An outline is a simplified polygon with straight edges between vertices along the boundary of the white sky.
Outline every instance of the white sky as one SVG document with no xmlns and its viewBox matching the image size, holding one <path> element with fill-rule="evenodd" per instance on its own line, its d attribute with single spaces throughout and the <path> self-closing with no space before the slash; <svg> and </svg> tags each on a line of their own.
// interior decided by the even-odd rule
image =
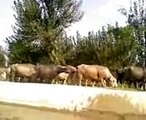
<svg viewBox="0 0 146 120">
<path fill-rule="evenodd" d="M 83 0 L 83 3 L 81 8 L 85 13 L 82 19 L 82 20 L 77 23 L 72 25 L 71 27 L 67 29 L 68 33 L 68 35 L 75 35 L 77 30 L 79 31 L 81 35 L 87 35 L 88 32 L 94 30 L 92 31 L 97 31 L 104 25 L 110 24 L 114 25 L 115 21 L 119 21 L 119 25 L 124 25 L 125 23 L 126 18 L 117 11 L 117 9 L 118 9 L 122 6 L 126 8 L 129 8 L 130 4 L 130 0 Z M 4 47 L 7 45 L 2 41 L 7 37 L 13 34 L 11 25 L 12 27 L 13 26 L 15 21 L 13 15 L 14 14 L 14 10 L 12 8 L 13 4 L 13 0 L 1 0 L 0 3 L 0 45 Z"/>
<path fill-rule="evenodd" d="M 125 16 L 124 16 L 119 12 L 117 10 L 122 7 L 129 9 L 130 4 L 130 0 L 83 0 L 82 8 L 81 8 L 84 12 L 85 10 L 84 18 L 83 16 L 82 20 L 75 24 L 71 27 L 68 30 L 68 34 L 71 35 L 75 35 L 77 30 L 79 31 L 81 35 L 87 35 L 89 31 L 98 31 L 102 26 L 106 26 L 107 24 L 114 25 L 115 25 L 115 21 L 118 21 L 119 25 L 121 26 L 125 25 L 125 21 L 127 20 Z"/>
</svg>

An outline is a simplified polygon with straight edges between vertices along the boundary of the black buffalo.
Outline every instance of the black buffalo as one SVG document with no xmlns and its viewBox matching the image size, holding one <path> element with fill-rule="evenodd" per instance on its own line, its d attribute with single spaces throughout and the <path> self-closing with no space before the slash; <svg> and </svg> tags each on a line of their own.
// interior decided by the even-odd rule
<svg viewBox="0 0 146 120">
<path fill-rule="evenodd" d="M 63 66 L 59 65 L 43 65 L 37 64 L 37 68 L 38 72 L 36 78 L 40 80 L 38 82 L 52 83 L 52 80 L 60 73 L 68 71 L 67 70 L 67 68 Z"/>
<path fill-rule="evenodd" d="M 138 84 L 139 86 L 143 85 L 143 89 L 145 90 L 145 86 L 146 74 L 146 68 L 144 67 L 132 66 L 129 66 L 119 69 L 116 70 L 117 82 L 119 82 L 121 84 L 125 81 L 127 81 L 129 88 L 133 82 L 135 88 L 138 88 Z"/>
</svg>

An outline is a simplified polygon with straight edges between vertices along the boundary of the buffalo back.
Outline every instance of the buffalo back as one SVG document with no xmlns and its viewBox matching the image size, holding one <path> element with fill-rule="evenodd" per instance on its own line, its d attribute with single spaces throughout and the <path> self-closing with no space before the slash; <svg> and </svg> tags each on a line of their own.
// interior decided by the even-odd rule
<svg viewBox="0 0 146 120">
<path fill-rule="evenodd" d="M 20 76 L 21 78 L 21 76 L 25 77 L 29 77 L 35 75 L 37 73 L 36 66 L 31 64 L 12 64 L 11 67 L 11 71 L 15 73 L 16 76 Z"/>
</svg>

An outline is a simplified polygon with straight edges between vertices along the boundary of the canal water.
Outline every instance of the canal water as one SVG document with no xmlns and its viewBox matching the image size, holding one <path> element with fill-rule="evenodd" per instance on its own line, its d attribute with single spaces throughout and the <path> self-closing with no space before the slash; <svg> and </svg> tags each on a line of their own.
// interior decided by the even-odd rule
<svg viewBox="0 0 146 120">
<path fill-rule="evenodd" d="M 128 114 L 122 115 L 110 112 L 92 111 L 86 111 L 79 113 L 70 113 L 65 111 L 61 111 L 51 110 L 44 108 L 38 108 L 27 106 L 18 105 L 14 104 L 9 104 L 0 102 L 0 120 L 146 120 L 146 115 L 140 115 Z"/>
</svg>

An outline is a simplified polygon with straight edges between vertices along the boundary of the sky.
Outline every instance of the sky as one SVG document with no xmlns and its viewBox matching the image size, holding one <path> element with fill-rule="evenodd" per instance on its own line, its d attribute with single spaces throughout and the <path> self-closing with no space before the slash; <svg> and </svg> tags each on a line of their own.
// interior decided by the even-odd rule
<svg viewBox="0 0 146 120">
<path fill-rule="evenodd" d="M 119 12 L 117 10 L 122 7 L 128 9 L 130 5 L 130 0 L 82 0 L 83 2 L 81 8 L 84 12 L 84 15 L 82 19 L 78 22 L 74 24 L 72 24 L 72 26 L 67 29 L 66 30 L 68 35 L 75 35 L 77 30 L 78 30 L 81 35 L 86 36 L 89 31 L 98 31 L 102 26 L 106 26 L 108 24 L 114 25 L 117 20 L 120 26 L 121 26 L 125 25 L 126 17 L 124 16 Z M 14 26 L 15 20 L 13 15 L 14 13 L 14 11 L 12 7 L 13 5 L 13 0 L 1 0 L 0 3 L 0 46 L 6 47 L 6 45 L 4 42 L 5 38 L 13 34 L 12 27 L 13 24 Z"/>
<path fill-rule="evenodd" d="M 125 16 L 124 16 L 119 12 L 118 11 L 119 8 L 123 8 L 129 9 L 130 4 L 130 0 L 83 0 L 83 3 L 81 9 L 82 10 L 85 12 L 83 17 L 82 20 L 75 24 L 71 27 L 68 30 L 68 34 L 71 35 L 75 35 L 77 30 L 79 31 L 81 35 L 87 35 L 89 31 L 98 31 L 102 26 L 106 26 L 107 24 L 114 25 L 115 25 L 115 21 L 118 21 L 119 25 L 121 26 L 125 25 L 126 21 L 127 20 Z"/>
</svg>

